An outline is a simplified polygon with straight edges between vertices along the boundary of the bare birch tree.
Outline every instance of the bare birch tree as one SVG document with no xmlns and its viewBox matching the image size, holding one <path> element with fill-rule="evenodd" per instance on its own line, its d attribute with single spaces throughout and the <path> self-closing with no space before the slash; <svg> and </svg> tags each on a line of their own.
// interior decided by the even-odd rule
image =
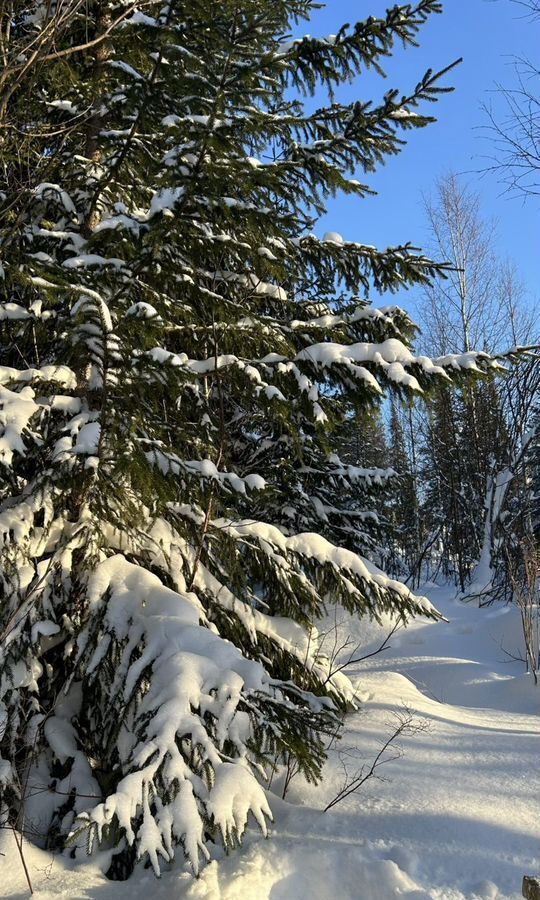
<svg viewBox="0 0 540 900">
<path fill-rule="evenodd" d="M 424 291 L 424 299 L 420 306 L 424 332 L 434 351 L 443 354 L 451 352 L 466 352 L 484 346 L 497 347 L 502 334 L 502 311 L 497 295 L 497 268 L 494 247 L 496 224 L 481 217 L 480 197 L 456 176 L 452 173 L 441 178 L 437 183 L 433 195 L 424 197 L 424 208 L 430 232 L 430 244 L 435 254 L 451 263 L 452 269 L 445 280 L 439 280 Z"/>
</svg>

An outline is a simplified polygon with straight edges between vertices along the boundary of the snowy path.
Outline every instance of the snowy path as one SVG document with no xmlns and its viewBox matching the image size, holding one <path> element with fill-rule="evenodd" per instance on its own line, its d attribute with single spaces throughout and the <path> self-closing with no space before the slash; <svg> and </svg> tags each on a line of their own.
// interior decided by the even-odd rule
<svg viewBox="0 0 540 900">
<path fill-rule="evenodd" d="M 288 798 L 306 805 L 281 815 L 274 839 L 249 851 L 246 859 L 223 863 L 219 887 L 208 877 L 205 891 L 192 891 L 191 896 L 239 900 L 244 897 L 278 900 L 309 897 L 319 900 L 388 900 L 397 896 L 446 900 L 507 900 L 521 897 L 521 876 L 540 870 L 540 687 L 536 692 L 520 663 L 510 662 L 501 647 L 515 654 L 520 648 L 516 611 L 507 607 L 481 609 L 453 601 L 446 590 L 434 589 L 430 597 L 450 621 L 449 625 L 418 622 L 391 638 L 391 650 L 348 670 L 369 697 L 362 710 L 350 718 L 338 752 L 330 758 L 324 784 L 316 789 L 296 786 Z M 404 740 L 405 756 L 381 770 L 385 781 L 372 780 L 328 814 L 318 812 L 343 784 L 342 758 L 350 772 L 372 759 L 391 727 L 393 712 L 402 702 L 430 726 L 428 730 Z M 350 620 L 340 628 L 359 642 L 364 626 Z M 371 625 L 372 640 L 359 655 L 379 645 L 383 632 Z"/>
<path fill-rule="evenodd" d="M 390 650 L 347 671 L 358 682 L 364 702 L 360 711 L 349 717 L 346 732 L 328 762 L 324 784 L 316 788 L 294 782 L 286 803 L 273 803 L 277 821 L 273 834 L 266 842 L 251 832 L 245 851 L 208 867 L 198 883 L 175 871 L 166 872 L 158 884 L 150 874 L 140 872 L 127 884 L 110 884 L 93 866 L 82 879 L 57 860 L 46 870 L 52 860 L 40 851 L 29 851 L 33 880 L 40 900 L 56 897 L 130 900 L 140 897 L 233 900 L 387 900 L 401 896 L 413 900 L 519 900 L 522 874 L 540 872 L 540 687 L 535 691 L 521 664 L 509 661 L 502 648 L 514 653 L 520 648 L 515 610 L 507 608 L 481 609 L 453 601 L 444 589 L 433 589 L 430 596 L 451 623 L 417 623 L 393 636 Z M 381 769 L 384 781 L 373 779 L 330 812 L 320 811 L 343 785 L 343 761 L 350 773 L 372 759 L 390 730 L 394 711 L 404 703 L 428 729 L 403 740 L 405 755 Z M 363 645 L 359 656 L 380 644 L 383 630 L 347 619 L 340 625 L 340 633 Z M 10 852 L 6 898 L 13 900 L 29 896 Z"/>
</svg>

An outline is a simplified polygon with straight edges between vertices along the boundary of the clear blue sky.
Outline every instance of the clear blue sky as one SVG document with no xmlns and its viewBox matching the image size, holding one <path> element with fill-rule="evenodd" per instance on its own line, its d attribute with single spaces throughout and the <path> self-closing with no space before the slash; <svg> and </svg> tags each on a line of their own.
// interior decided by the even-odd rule
<svg viewBox="0 0 540 900">
<path fill-rule="evenodd" d="M 503 195 L 503 189 L 493 174 L 479 174 L 486 166 L 490 145 L 480 128 L 487 120 L 481 108 L 483 103 L 500 102 L 494 92 L 497 82 L 514 87 L 513 56 L 526 56 L 540 64 L 540 23 L 525 19 L 523 9 L 509 0 L 446 0 L 443 14 L 432 18 L 419 34 L 420 47 L 403 50 L 399 45 L 393 58 L 387 61 L 387 79 L 383 80 L 370 73 L 341 89 L 337 99 L 377 99 L 392 86 L 403 92 L 411 90 L 428 67 L 437 71 L 460 56 L 465 61 L 446 78 L 455 88 L 454 93 L 446 95 L 435 105 L 425 104 L 437 116 L 438 122 L 411 135 L 400 156 L 389 159 L 386 165 L 368 178 L 368 183 L 378 191 L 378 196 L 362 200 L 341 197 L 330 201 L 328 214 L 319 225 L 317 231 L 337 230 L 345 237 L 381 247 L 410 240 L 420 247 L 428 240 L 420 194 L 430 192 L 436 179 L 447 172 L 469 173 L 464 176 L 481 195 L 485 216 L 498 220 L 499 252 L 515 261 L 532 298 L 540 298 L 540 198 L 533 198 L 526 203 Z M 300 28 L 301 33 L 323 35 L 336 32 L 341 24 L 380 14 L 392 3 L 381 0 L 329 0 L 326 8 L 316 12 L 311 22 Z M 401 293 L 398 302 L 413 311 L 414 296 Z"/>
</svg>

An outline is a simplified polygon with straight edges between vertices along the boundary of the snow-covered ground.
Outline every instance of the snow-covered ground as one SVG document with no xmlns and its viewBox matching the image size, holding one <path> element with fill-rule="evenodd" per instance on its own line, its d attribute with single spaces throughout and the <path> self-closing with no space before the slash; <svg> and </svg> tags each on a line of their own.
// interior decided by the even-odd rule
<svg viewBox="0 0 540 900">
<path fill-rule="evenodd" d="M 391 900 L 518 900 L 523 874 L 540 874 L 540 691 L 523 672 L 523 665 L 509 658 L 520 651 L 519 624 L 516 609 L 504 606 L 480 609 L 453 599 L 448 588 L 431 588 L 428 595 L 450 622 L 436 624 L 419 621 L 392 636 L 389 650 L 347 669 L 363 700 L 359 712 L 349 716 L 341 741 L 331 750 L 323 784 L 314 788 L 293 780 L 286 802 L 272 800 L 277 823 L 267 841 L 251 830 L 243 850 L 207 867 L 197 882 L 174 866 L 157 882 L 151 872 L 139 871 L 126 883 L 110 883 L 102 875 L 97 862 L 71 870 L 69 862 L 24 844 L 25 854 L 36 896 L 42 900 L 87 898 L 93 900 L 135 900 L 139 898 L 203 900 Z M 384 780 L 373 779 L 328 812 L 321 811 L 343 786 L 344 769 L 349 776 L 373 759 L 405 705 L 423 729 L 402 739 L 403 755 L 378 770 Z M 11 834 L 3 833 L 0 862 L 0 896 L 6 900 L 29 897 Z M 340 641 L 349 637 L 361 646 L 356 655 L 366 654 L 380 644 L 385 632 L 377 626 L 343 617 L 339 629 Z"/>
</svg>

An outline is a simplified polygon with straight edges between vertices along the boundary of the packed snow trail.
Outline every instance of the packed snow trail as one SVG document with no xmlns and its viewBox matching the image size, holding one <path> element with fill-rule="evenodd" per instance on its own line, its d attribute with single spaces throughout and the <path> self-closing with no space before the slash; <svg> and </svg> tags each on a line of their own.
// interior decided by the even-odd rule
<svg viewBox="0 0 540 900">
<path fill-rule="evenodd" d="M 519 900 L 522 875 L 540 872 L 540 690 L 509 655 L 520 655 L 519 619 L 515 608 L 500 605 L 482 609 L 454 600 L 449 589 L 431 588 L 429 597 L 449 620 L 448 624 L 418 621 L 394 634 L 386 651 L 347 669 L 363 701 L 359 712 L 348 717 L 343 737 L 331 752 L 322 785 L 314 788 L 293 780 L 286 802 L 271 800 L 277 822 L 268 841 L 251 831 L 243 850 L 207 867 L 199 881 L 173 867 L 157 882 L 151 872 L 139 871 L 126 883 L 109 883 L 99 871 L 98 860 L 72 871 L 65 860 L 24 845 L 36 896 L 42 900 L 86 898 L 93 900 L 129 900 L 136 898 L 207 900 L 389 900 Z M 372 779 L 326 814 L 321 810 L 342 788 L 345 768 L 349 776 L 374 758 L 403 705 L 427 728 L 402 740 L 404 755 L 378 770 L 385 780 Z M 341 615 L 337 647 L 350 636 L 352 643 L 341 656 L 362 656 L 379 646 L 386 632 L 380 627 Z M 5 900 L 21 900 L 29 895 L 11 836 L 5 836 L 1 874 Z"/>
</svg>

